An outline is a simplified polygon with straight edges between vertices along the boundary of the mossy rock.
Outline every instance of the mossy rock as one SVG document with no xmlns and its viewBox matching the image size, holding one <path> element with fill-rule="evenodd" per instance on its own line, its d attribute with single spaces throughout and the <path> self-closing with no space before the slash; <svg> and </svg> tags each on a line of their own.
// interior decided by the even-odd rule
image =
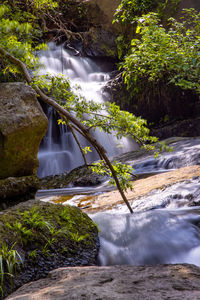
<svg viewBox="0 0 200 300">
<path fill-rule="evenodd" d="M 0 179 L 0 210 L 3 209 L 10 207 L 10 206 L 26 200 L 33 199 L 34 199 L 37 189 L 38 191 L 39 185 L 39 180 L 37 176 L 35 175 L 30 175 L 32 176 L 15 177 L 11 177 L 4 179 Z"/>
<path fill-rule="evenodd" d="M 36 97 L 36 94 L 33 89 L 22 82 L 15 82 L 11 83 L 0 83 L 0 100 L 1 104 L 0 109 L 0 159 L 1 163 L 0 168 L 0 177 L 1 179 L 13 176 L 18 177 L 36 174 L 37 169 L 39 165 L 37 155 L 40 143 L 47 130 L 48 125 L 48 121 Z"/>
<path fill-rule="evenodd" d="M 5 296 L 20 286 L 27 282 L 32 281 L 47 276 L 49 271 L 58 267 L 85 265 L 95 265 L 97 257 L 99 245 L 98 236 L 98 231 L 97 227 L 90 218 L 77 207 L 57 205 L 34 200 L 31 200 L 15 206 L 9 210 L 0 213 L 0 256 L 5 246 L 16 251 L 17 262 L 14 266 L 13 271 L 14 278 L 4 273 L 4 282 L 1 286 Z M 8 268 L 5 261 L 3 262 L 4 272 L 8 273 Z"/>
</svg>

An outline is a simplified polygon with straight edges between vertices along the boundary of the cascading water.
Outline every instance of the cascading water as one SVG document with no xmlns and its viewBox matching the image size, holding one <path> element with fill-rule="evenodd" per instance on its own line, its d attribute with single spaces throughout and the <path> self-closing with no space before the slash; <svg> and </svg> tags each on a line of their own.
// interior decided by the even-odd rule
<svg viewBox="0 0 200 300">
<path fill-rule="evenodd" d="M 40 71 L 40 75 L 48 73 L 55 75 L 61 73 L 69 77 L 73 87 L 77 85 L 81 87 L 80 94 L 88 100 L 93 100 L 102 103 L 108 95 L 102 93 L 102 87 L 105 85 L 109 78 L 109 73 L 111 70 L 111 63 L 95 63 L 92 59 L 74 56 L 72 52 L 64 49 L 63 46 L 57 46 L 50 42 L 48 51 L 43 51 L 39 54 L 40 60 L 44 67 Z M 57 125 L 57 121 L 58 117 L 51 107 L 46 108 L 49 122 L 49 127 L 46 135 L 41 144 L 38 157 L 39 159 L 39 163 L 38 176 L 41 177 L 58 174 L 69 171 L 78 166 L 83 164 L 84 162 L 79 149 L 71 133 L 65 125 Z M 131 142 L 127 139 L 123 139 L 120 147 L 119 142 L 112 136 L 96 130 L 94 134 L 96 138 L 106 149 L 109 156 L 113 156 L 122 152 L 127 152 L 136 147 L 135 143 Z M 87 155 L 88 163 L 98 158 L 97 154 L 93 151 Z M 82 147 L 88 146 L 88 142 L 84 138 L 77 134 Z"/>
<path fill-rule="evenodd" d="M 113 265 L 126 264 L 133 265 L 187 263 L 191 263 L 200 266 L 200 173 L 199 175 L 187 180 L 174 184 L 163 189 L 154 190 L 146 196 L 133 201 L 132 206 L 134 214 L 127 214 L 127 207 L 124 205 L 118 205 L 109 212 L 91 215 L 92 219 L 98 224 L 100 231 L 100 242 L 99 263 L 102 265 Z M 173 143 L 174 151 L 163 155 L 156 160 L 151 156 L 142 160 L 131 160 L 131 154 L 126 154 L 127 161 L 133 166 L 138 174 L 145 173 L 155 173 L 193 165 L 200 165 L 200 138 L 181 139 Z"/>
<path fill-rule="evenodd" d="M 157 210 L 140 213 L 128 214 L 117 214 L 101 213 L 91 216 L 98 225 L 100 230 L 100 242 L 99 263 L 102 265 L 119 265 L 123 264 L 134 265 L 146 265 L 178 263 L 192 263 L 200 266 L 200 230 L 199 226 L 200 220 L 200 208 L 176 210 Z"/>
</svg>

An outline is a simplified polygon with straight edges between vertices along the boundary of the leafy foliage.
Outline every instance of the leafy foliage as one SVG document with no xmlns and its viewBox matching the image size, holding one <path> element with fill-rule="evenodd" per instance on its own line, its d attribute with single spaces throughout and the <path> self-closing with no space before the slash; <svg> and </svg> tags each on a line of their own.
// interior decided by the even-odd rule
<svg viewBox="0 0 200 300">
<path fill-rule="evenodd" d="M 136 22 L 136 17 L 152 12 L 156 12 L 157 13 L 165 19 L 164 13 L 164 11 L 166 15 L 166 8 L 167 8 L 171 16 L 176 11 L 180 0 L 128 0 L 122 0 L 115 13 L 113 22 L 120 22 L 126 24 L 132 24 Z"/>
<path fill-rule="evenodd" d="M 115 13 L 114 18 L 114 22 L 118 22 L 120 21 L 123 23 L 131 23 L 135 22 L 135 17 L 149 12 L 154 10 L 158 5 L 158 3 L 161 1 L 153 0 L 122 0 Z"/>
<path fill-rule="evenodd" d="M 25 63 L 29 68 L 33 70 L 38 65 L 38 59 L 35 55 L 36 51 L 46 47 L 42 42 L 39 46 L 34 46 L 33 40 L 37 38 L 41 35 L 41 31 L 36 23 L 36 17 L 28 12 L 26 13 L 22 11 L 16 5 L 13 9 L 6 1 L 0 7 L 0 46 L 11 54 Z M 9 80 L 13 75 L 16 76 L 19 72 L 17 66 L 12 64 L 6 59 L 3 57 L 1 57 L 2 61 L 2 74 L 5 78 L 5 80 Z"/>
<path fill-rule="evenodd" d="M 124 191 L 127 191 L 127 189 L 133 189 L 131 182 L 131 181 L 133 174 L 134 169 L 130 166 L 125 164 L 123 164 L 120 162 L 114 161 L 113 164 L 112 164 L 115 171 L 118 175 L 118 178 L 121 186 Z M 98 174 L 102 174 L 101 175 L 110 177 L 109 184 L 111 185 L 115 185 L 115 182 L 113 178 L 110 170 L 103 160 L 93 164 L 90 168 L 92 169 L 92 171 Z"/>
<path fill-rule="evenodd" d="M 7 244 L 3 243 L 1 243 L 0 248 L 0 290 L 3 297 L 4 286 L 4 282 L 8 276 L 11 282 L 11 286 L 13 283 L 13 277 L 16 271 L 16 267 L 21 264 L 23 263 L 22 259 L 17 250 L 13 249 L 15 245 L 14 243 L 10 249 Z"/>
<path fill-rule="evenodd" d="M 142 16 L 138 21 L 137 33 L 140 34 L 140 39 L 133 39 L 131 43 L 131 53 L 126 56 L 120 67 L 123 71 L 125 81 L 132 94 L 141 92 L 145 85 L 149 83 L 157 84 L 161 81 L 164 81 L 166 85 L 173 84 L 182 88 L 183 89 L 190 89 L 195 90 L 198 94 L 200 91 L 200 81 L 199 77 L 200 67 L 200 14 L 193 9 L 184 10 L 186 18 L 182 23 L 170 18 L 171 27 L 167 30 L 160 24 L 157 14 L 153 13 Z"/>
<path fill-rule="evenodd" d="M 156 142 L 157 138 L 149 136 L 149 129 L 145 126 L 147 126 L 147 122 L 141 118 L 135 116 L 129 112 L 120 110 L 120 107 L 113 103 L 108 102 L 104 103 L 97 103 L 93 101 L 88 101 L 83 97 L 79 96 L 78 93 L 74 93 L 70 87 L 70 83 L 68 79 L 62 75 L 55 76 L 51 76 L 49 74 L 34 78 L 33 85 L 38 84 L 36 85 L 45 90 L 47 94 L 52 96 L 59 103 L 70 112 L 76 113 L 76 118 L 90 130 L 95 130 L 97 127 L 107 133 L 111 133 L 114 129 L 116 135 L 119 139 L 125 136 L 129 136 L 134 138 L 142 144 L 146 142 Z"/>
</svg>

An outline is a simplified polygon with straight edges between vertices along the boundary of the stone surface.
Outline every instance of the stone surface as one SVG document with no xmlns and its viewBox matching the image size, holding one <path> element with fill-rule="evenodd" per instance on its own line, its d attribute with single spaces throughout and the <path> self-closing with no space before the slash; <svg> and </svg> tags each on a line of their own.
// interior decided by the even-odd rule
<svg viewBox="0 0 200 300">
<path fill-rule="evenodd" d="M 38 166 L 37 154 L 40 143 L 47 129 L 48 123 L 47 119 L 42 110 L 36 98 L 36 95 L 32 88 L 21 82 L 17 83 L 0 83 L 0 163 L 0 178 L 6 178 L 12 176 L 25 176 L 35 174 Z"/>
<path fill-rule="evenodd" d="M 54 189 L 68 187 L 69 184 L 73 184 L 75 186 L 94 186 L 102 183 L 105 179 L 105 177 L 96 173 L 92 173 L 92 170 L 87 167 L 83 165 L 74 169 L 68 173 L 63 173 L 63 174 L 47 176 L 40 179 L 40 189 Z"/>
<path fill-rule="evenodd" d="M 143 178 L 132 182 L 133 190 L 127 190 L 126 195 L 127 199 L 132 203 L 141 197 L 148 196 L 153 190 L 160 189 L 165 189 L 173 184 L 183 182 L 192 178 L 200 176 L 200 166 L 188 166 L 180 169 L 152 176 L 147 178 Z M 88 213 L 93 213 L 101 211 L 107 211 L 112 209 L 116 207 L 120 204 L 124 203 L 118 190 L 112 190 L 100 194 L 92 195 L 82 195 L 82 197 L 75 197 L 67 195 L 65 196 L 46 196 L 46 200 L 48 200 L 54 203 L 62 203 L 66 204 L 69 203 L 85 209 L 83 210 Z"/>
<path fill-rule="evenodd" d="M 10 277 L 4 277 L 4 281 L 0 286 L 3 288 L 4 296 L 10 294 L 12 288 L 16 289 L 25 283 L 42 278 L 46 277 L 48 272 L 59 267 L 65 266 L 95 265 L 97 262 L 97 255 L 99 246 L 98 233 L 97 227 L 89 217 L 78 208 L 70 206 L 65 207 L 61 205 L 56 205 L 34 200 L 28 200 L 0 213 L 0 244 L 5 244 L 10 248 L 17 250 L 21 257 L 23 262 L 16 269 L 13 279 L 13 284 L 10 280 Z M 4 257 L 4 272 L 8 272 Z"/>
<path fill-rule="evenodd" d="M 87 0 L 89 1 L 85 1 L 85 4 L 88 9 L 88 18 L 91 20 L 89 21 L 95 25 L 100 25 L 104 26 L 105 29 L 114 30 L 115 27 L 112 24 L 114 14 L 117 8 L 121 1 L 119 0 Z"/>
<path fill-rule="evenodd" d="M 37 177 L 38 176 L 32 175 L 31 176 L 17 177 L 10 177 L 5 179 L 1 179 L 0 182 L 0 209 L 4 209 L 8 206 L 19 201 L 21 201 L 28 200 L 34 198 L 35 194 L 39 187 L 39 181 Z"/>
<path fill-rule="evenodd" d="M 165 300 L 169 299 L 174 300 L 196 300 L 200 299 L 200 268 L 192 265 L 183 264 L 185 265 L 168 265 L 146 266 L 140 266 L 136 267 L 130 266 L 87 267 L 65 268 L 58 269 L 50 272 L 48 278 L 31 283 L 24 286 L 7 298 L 5 300 L 63 300 L 70 299 L 79 300 L 88 299 L 92 300 L 109 299 L 139 300 L 143 299 L 148 300 Z"/>
<path fill-rule="evenodd" d="M 197 122 L 191 120 L 199 117 L 200 105 L 199 95 L 191 90 L 183 90 L 180 88 L 173 85 L 167 85 L 160 86 L 162 97 L 156 93 L 154 89 L 148 89 L 148 85 L 146 86 L 147 90 L 132 97 L 131 93 L 127 89 L 122 77 L 122 72 L 120 73 L 113 72 L 113 77 L 104 88 L 104 91 L 109 93 L 111 96 L 111 101 L 114 101 L 122 110 L 126 110 L 147 120 L 150 125 L 151 123 L 151 128 L 155 128 L 159 126 L 166 126 L 167 124 L 173 127 L 178 123 L 185 120 L 193 124 L 191 128 L 185 129 L 183 124 L 183 128 L 181 131 L 181 126 L 177 127 L 177 130 L 172 132 L 171 135 L 182 136 L 198 136 L 198 130 L 192 130 Z M 146 96 L 147 92 L 149 96 L 149 101 L 148 102 Z M 161 138 L 166 138 L 170 135 L 166 135 Z"/>
<path fill-rule="evenodd" d="M 86 32 L 85 37 L 84 53 L 88 56 L 96 56 L 101 57 L 108 56 L 106 57 L 116 58 L 117 54 L 117 50 L 115 40 L 119 32 L 119 28 L 116 24 L 112 24 L 114 14 L 116 9 L 120 3 L 120 0 L 91 0 L 83 2 L 84 8 L 88 13 L 86 14 L 89 26 L 89 30 Z"/>
<path fill-rule="evenodd" d="M 167 138 L 173 136 L 186 136 L 191 137 L 200 136 L 200 117 L 198 117 L 196 118 L 188 119 L 176 122 L 168 125 L 164 125 L 160 127 L 152 129 L 151 132 L 151 134 L 156 136 L 160 138 L 158 139 L 162 139 Z M 200 116 L 200 112 L 199 110 L 199 114 Z"/>
</svg>

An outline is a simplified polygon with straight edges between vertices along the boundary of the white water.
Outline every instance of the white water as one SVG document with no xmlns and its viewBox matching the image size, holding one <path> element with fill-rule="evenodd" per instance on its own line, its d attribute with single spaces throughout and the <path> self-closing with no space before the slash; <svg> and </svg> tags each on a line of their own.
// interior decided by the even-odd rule
<svg viewBox="0 0 200 300">
<path fill-rule="evenodd" d="M 96 102 L 101 103 L 110 96 L 102 92 L 102 87 L 106 84 L 109 79 L 109 73 L 111 70 L 111 65 L 109 62 L 105 63 L 97 63 L 88 58 L 74 56 L 71 52 L 64 49 L 63 46 L 57 46 L 50 42 L 48 51 L 44 51 L 39 54 L 40 61 L 44 66 L 40 71 L 41 76 L 43 74 L 49 73 L 53 75 L 63 74 L 70 78 L 73 87 L 80 86 L 80 94 L 88 100 L 93 100 Z M 49 107 L 45 109 L 49 122 L 49 126 L 48 131 L 41 145 L 38 156 L 39 162 L 38 176 L 41 177 L 67 172 L 78 166 L 82 165 L 84 162 L 79 149 L 71 133 L 66 126 L 61 125 L 57 126 L 57 121 L 58 117 L 52 109 Z M 119 143 L 113 135 L 109 135 L 96 130 L 94 135 L 106 149 L 109 156 L 111 156 L 132 150 L 136 147 L 135 143 L 131 142 L 127 139 L 124 139 Z M 88 163 L 99 158 L 94 150 L 93 152 L 87 155 Z M 89 145 L 87 141 L 78 134 L 77 135 L 83 148 Z"/>
<path fill-rule="evenodd" d="M 200 202 L 200 174 L 189 180 L 177 183 L 162 190 L 158 189 L 153 191 L 144 197 L 140 197 L 131 203 L 134 213 L 133 215 L 129 214 L 126 205 L 119 205 L 108 212 L 91 215 L 92 219 L 99 225 L 100 231 L 100 244 L 99 263 L 102 265 L 125 264 L 136 265 L 168 263 L 170 264 L 179 263 L 191 263 L 200 266 L 200 206 L 198 206 Z M 173 143 L 174 152 L 164 154 L 156 160 L 151 156 L 147 158 L 135 160 L 131 158 L 131 153 L 126 156 L 122 155 L 122 161 L 127 161 L 136 168 L 136 174 L 147 173 L 155 173 L 191 165 L 200 165 L 200 138 L 189 138 Z M 190 207 L 192 201 L 195 206 Z"/>
<path fill-rule="evenodd" d="M 198 226 L 200 223 L 200 207 L 195 209 L 177 210 L 159 210 L 130 214 L 119 214 L 101 213 L 92 216 L 93 220 L 97 223 L 100 229 L 100 244 L 99 261 L 101 265 L 118 265 L 122 264 L 137 265 L 146 265 L 178 263 L 192 263 L 200 266 L 200 229 Z"/>
</svg>

